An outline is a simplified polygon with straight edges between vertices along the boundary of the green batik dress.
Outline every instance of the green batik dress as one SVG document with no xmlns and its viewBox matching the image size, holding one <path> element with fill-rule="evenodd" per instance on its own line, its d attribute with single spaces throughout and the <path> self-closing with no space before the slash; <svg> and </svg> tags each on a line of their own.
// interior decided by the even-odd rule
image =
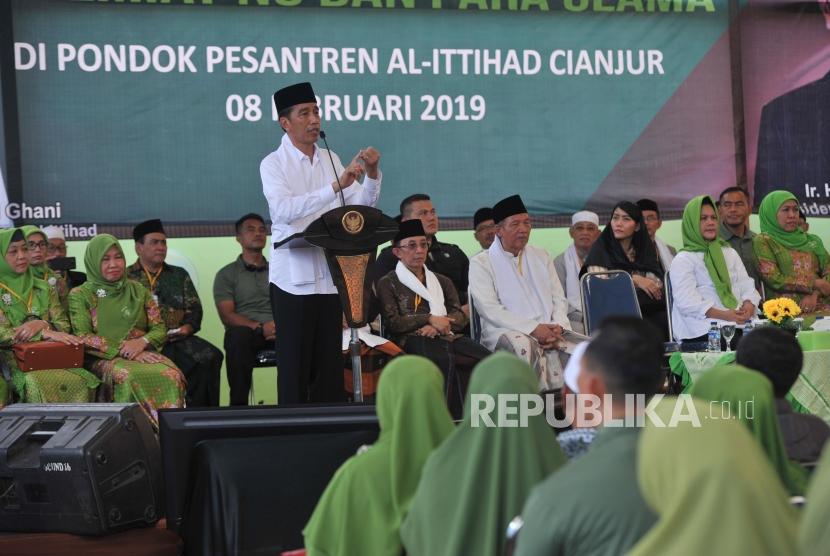
<svg viewBox="0 0 830 556">
<path fill-rule="evenodd" d="M 94 400 L 96 388 L 100 385 L 100 380 L 83 368 L 55 369 L 21 372 L 12 349 L 14 342 L 13 338 L 17 327 L 24 323 L 19 317 L 20 311 L 9 311 L 11 306 L 23 303 L 7 292 L 1 292 L 0 300 L 0 355 L 4 369 L 10 376 L 11 388 L 4 387 L 6 381 L 0 381 L 0 407 L 9 401 L 9 395 L 13 394 L 23 403 L 87 403 Z M 31 312 L 49 323 L 53 329 L 62 332 L 70 332 L 70 323 L 61 305 L 55 290 L 42 282 L 41 287 L 35 286 Z M 29 341 L 42 341 L 40 332 Z"/>
<path fill-rule="evenodd" d="M 98 401 L 112 401 L 122 403 L 138 402 L 153 423 L 157 427 L 157 410 L 163 408 L 179 408 L 184 406 L 185 379 L 180 370 L 168 359 L 161 363 L 143 363 L 118 357 L 120 341 L 107 337 L 105 329 L 99 331 L 97 309 L 102 290 L 96 290 L 89 282 L 73 289 L 69 295 L 70 312 L 74 333 L 84 340 L 87 350 L 86 367 L 102 380 Z M 160 350 L 166 340 L 166 331 L 158 306 L 146 289 L 134 283 L 143 293 L 143 311 L 138 311 L 138 316 L 126 339 L 145 337 L 153 348 Z"/>
</svg>

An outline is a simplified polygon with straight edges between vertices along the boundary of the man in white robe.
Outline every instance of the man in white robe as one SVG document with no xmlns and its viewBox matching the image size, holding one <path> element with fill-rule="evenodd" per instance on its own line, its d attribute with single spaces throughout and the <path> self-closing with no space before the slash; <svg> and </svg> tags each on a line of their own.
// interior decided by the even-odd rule
<svg viewBox="0 0 830 556">
<path fill-rule="evenodd" d="M 573 242 L 566 250 L 554 259 L 554 265 L 559 281 L 563 285 L 568 303 L 568 316 L 572 330 L 582 333 L 584 332 L 582 303 L 580 289 L 579 274 L 585 258 L 596 240 L 600 234 L 598 214 L 588 211 L 580 211 L 572 216 L 572 224 L 568 231 Z"/>
<path fill-rule="evenodd" d="M 496 238 L 490 248 L 473 257 L 470 262 L 470 294 L 481 321 L 481 343 L 490 350 L 500 349 L 512 352 L 529 363 L 537 373 L 540 392 L 561 388 L 563 381 L 563 367 L 558 348 L 564 346 L 563 331 L 571 328 L 567 316 L 568 304 L 550 256 L 545 250 L 527 245 L 531 229 L 530 217 L 520 197 L 515 195 L 502 200 L 493 207 L 493 218 L 497 226 Z"/>
</svg>

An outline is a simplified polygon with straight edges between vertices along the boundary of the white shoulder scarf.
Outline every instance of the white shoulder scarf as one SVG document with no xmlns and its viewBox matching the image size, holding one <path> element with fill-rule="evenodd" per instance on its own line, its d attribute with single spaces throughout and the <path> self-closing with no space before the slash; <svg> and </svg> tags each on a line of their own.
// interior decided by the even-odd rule
<svg viewBox="0 0 830 556">
<path fill-rule="evenodd" d="M 515 257 L 503 249 L 499 238 L 495 239 L 488 251 L 491 264 L 495 277 L 495 286 L 499 299 L 507 309 L 518 316 L 542 323 L 552 322 L 553 306 L 553 295 L 550 277 L 543 259 L 534 249 L 526 247 L 521 254 L 524 272 L 521 276 L 513 261 Z"/>
<path fill-rule="evenodd" d="M 565 293 L 571 309 L 582 311 L 582 304 L 579 280 L 579 275 L 581 267 L 575 246 L 572 244 L 564 251 L 564 258 L 566 273 Z"/>
<path fill-rule="evenodd" d="M 418 295 L 429 303 L 430 314 L 436 316 L 446 316 L 447 312 L 444 302 L 444 295 L 440 283 L 434 273 L 424 266 L 426 282 L 426 287 L 420 281 L 401 261 L 398 261 L 395 270 L 396 275 L 402 284 Z"/>
</svg>

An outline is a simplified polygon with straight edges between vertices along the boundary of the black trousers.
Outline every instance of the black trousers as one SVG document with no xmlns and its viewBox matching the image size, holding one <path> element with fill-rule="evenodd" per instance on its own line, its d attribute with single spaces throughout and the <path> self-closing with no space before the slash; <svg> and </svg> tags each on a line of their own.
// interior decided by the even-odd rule
<svg viewBox="0 0 830 556">
<path fill-rule="evenodd" d="M 274 342 L 265 340 L 261 334 L 246 326 L 237 326 L 226 329 L 224 340 L 227 376 L 230 389 L 230 405 L 247 405 L 256 353 L 265 349 L 274 349 Z"/>
<path fill-rule="evenodd" d="M 463 405 L 471 375 L 476 364 L 488 356 L 491 352 L 478 343 L 467 337 L 456 337 L 452 342 L 442 338 L 430 338 L 413 334 L 406 336 L 403 348 L 407 354 L 420 355 L 429 359 L 437 365 L 444 376 L 445 382 L 445 395 L 449 410 L 455 419 L 460 419 L 463 415 Z"/>
<path fill-rule="evenodd" d="M 220 388 L 220 372 L 223 359 L 223 352 L 210 343 L 196 336 L 189 336 L 184 339 L 166 343 L 161 353 L 173 361 L 184 374 L 187 380 L 186 401 L 188 407 L 219 406 Z"/>
<path fill-rule="evenodd" d="M 342 402 L 347 400 L 343 382 L 342 335 L 342 306 L 338 294 L 304 295 L 295 295 L 285 292 L 272 283 L 270 289 L 271 306 L 276 326 L 276 344 L 278 379 L 278 401 L 279 405 L 312 402 Z"/>
</svg>

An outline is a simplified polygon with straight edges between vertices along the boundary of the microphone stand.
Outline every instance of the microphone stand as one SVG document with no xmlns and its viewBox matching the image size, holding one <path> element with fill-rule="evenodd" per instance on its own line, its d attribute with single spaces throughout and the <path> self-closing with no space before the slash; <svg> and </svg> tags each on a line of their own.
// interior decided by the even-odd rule
<svg viewBox="0 0 830 556">
<path fill-rule="evenodd" d="M 362 375 L 362 365 L 360 353 L 360 348 L 359 329 L 354 327 L 350 327 L 351 336 L 349 345 L 349 349 L 352 366 L 353 389 L 353 401 L 358 402 L 363 402 Z M 339 177 L 332 155 L 326 140 L 326 133 L 321 129 L 319 132 L 320 137 L 323 141 L 338 185 L 338 190 L 341 207 L 345 207 L 346 204 L 342 186 Z"/>
</svg>

